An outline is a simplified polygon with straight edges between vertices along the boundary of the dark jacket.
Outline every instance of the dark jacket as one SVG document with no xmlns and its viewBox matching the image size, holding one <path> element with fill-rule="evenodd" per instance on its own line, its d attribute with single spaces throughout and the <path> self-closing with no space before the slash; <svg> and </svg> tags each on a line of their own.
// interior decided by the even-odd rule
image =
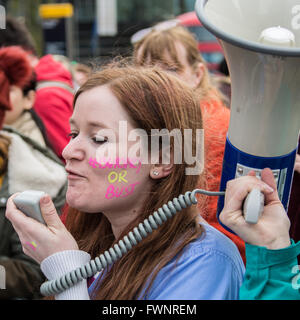
<svg viewBox="0 0 300 320">
<path fill-rule="evenodd" d="M 5 268 L 6 276 L 6 290 L 0 290 L 0 299 L 37 299 L 41 298 L 39 291 L 40 286 L 45 280 L 38 263 L 33 260 L 24 254 L 18 236 L 9 220 L 5 218 L 6 203 L 8 198 L 14 193 L 32 189 L 44 191 L 50 195 L 59 214 L 61 209 L 65 203 L 65 195 L 67 187 L 65 170 L 61 162 L 53 152 L 48 148 L 44 148 L 29 138 L 22 135 L 10 128 L 0 132 L 1 135 L 8 136 L 11 141 L 8 154 L 8 167 L 1 186 L 0 193 L 0 264 Z"/>
<path fill-rule="evenodd" d="M 300 173 L 295 171 L 292 183 L 291 191 L 288 210 L 288 215 L 291 222 L 290 233 L 291 238 L 295 241 L 295 242 L 300 241 Z M 298 154 L 300 154 L 300 140 L 299 138 Z M 300 256 L 298 259 L 300 264 Z"/>
</svg>

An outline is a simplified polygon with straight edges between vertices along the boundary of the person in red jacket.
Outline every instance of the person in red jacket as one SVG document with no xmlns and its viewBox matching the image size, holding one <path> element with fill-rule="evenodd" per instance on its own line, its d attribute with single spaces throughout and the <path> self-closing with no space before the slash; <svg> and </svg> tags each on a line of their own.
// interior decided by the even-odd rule
<svg viewBox="0 0 300 320">
<path fill-rule="evenodd" d="M 53 56 L 47 55 L 40 59 L 35 68 L 38 84 L 35 104 L 34 105 L 34 109 L 44 123 L 49 141 L 51 144 L 55 153 L 62 159 L 62 151 L 69 141 L 68 135 L 70 132 L 69 120 L 73 111 L 73 89 L 71 73 L 59 62 L 54 60 Z"/>
<path fill-rule="evenodd" d="M 230 110 L 224 104 L 222 100 L 222 95 L 212 82 L 212 78 L 198 49 L 197 42 L 192 34 L 185 28 L 181 26 L 172 26 L 171 28 L 159 30 L 154 27 L 151 32 L 134 44 L 134 60 L 137 65 L 148 65 L 155 64 L 175 74 L 184 81 L 191 85 L 199 93 L 200 105 L 202 113 L 204 130 L 205 160 L 204 174 L 206 175 L 206 185 L 199 186 L 211 191 L 218 191 L 220 183 L 226 138 L 227 131 L 229 126 L 230 116 Z M 243 240 L 223 228 L 218 221 L 216 216 L 218 197 L 203 197 L 199 203 L 199 208 L 204 219 L 213 226 L 228 236 L 237 246 L 245 262 L 245 245 Z"/>
<path fill-rule="evenodd" d="M 72 75 L 61 63 L 57 61 L 50 55 L 46 55 L 40 59 L 38 58 L 34 42 L 31 35 L 23 24 L 17 20 L 11 17 L 7 17 L 6 22 L 6 29 L 0 31 L 0 47 L 16 45 L 22 47 L 28 54 L 32 67 L 34 67 L 38 82 L 36 98 L 34 109 L 45 125 L 46 133 L 53 150 L 59 158 L 63 160 L 62 155 L 62 151 L 69 141 L 68 135 L 70 132 L 69 118 L 71 117 L 73 110 L 73 90 Z"/>
</svg>

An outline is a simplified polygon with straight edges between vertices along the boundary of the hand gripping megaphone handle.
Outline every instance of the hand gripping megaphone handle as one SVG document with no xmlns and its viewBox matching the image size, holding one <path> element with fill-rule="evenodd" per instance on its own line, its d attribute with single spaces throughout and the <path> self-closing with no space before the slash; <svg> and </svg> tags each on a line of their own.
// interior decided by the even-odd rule
<svg viewBox="0 0 300 320">
<path fill-rule="evenodd" d="M 264 207 L 264 196 L 262 192 L 258 189 L 253 189 L 248 195 L 245 200 L 243 206 L 243 211 L 244 217 L 246 222 L 252 224 L 256 224 L 263 211 Z"/>
</svg>

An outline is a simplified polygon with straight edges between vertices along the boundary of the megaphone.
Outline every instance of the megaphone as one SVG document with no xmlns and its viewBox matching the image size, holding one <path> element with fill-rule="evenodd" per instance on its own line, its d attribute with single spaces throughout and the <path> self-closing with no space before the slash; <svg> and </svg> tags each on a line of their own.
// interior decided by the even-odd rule
<svg viewBox="0 0 300 320">
<path fill-rule="evenodd" d="M 196 0 L 195 10 L 199 19 L 205 27 L 215 35 L 221 42 L 229 69 L 232 85 L 231 114 L 224 156 L 220 190 L 225 191 L 227 181 L 247 174 L 250 170 L 254 170 L 259 178 L 262 168 L 269 167 L 273 172 L 277 185 L 279 196 L 287 211 L 298 143 L 300 124 L 300 4 L 298 0 Z M 224 198 L 220 196 L 218 204 L 218 217 L 224 205 Z M 232 231 L 223 225 L 227 230 Z"/>
</svg>

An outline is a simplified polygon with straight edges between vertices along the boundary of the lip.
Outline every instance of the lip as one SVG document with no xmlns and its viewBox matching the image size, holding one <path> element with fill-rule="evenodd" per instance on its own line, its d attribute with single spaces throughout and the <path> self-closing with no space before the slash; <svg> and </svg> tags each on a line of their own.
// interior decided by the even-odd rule
<svg viewBox="0 0 300 320">
<path fill-rule="evenodd" d="M 68 174 L 68 179 L 80 179 L 85 178 L 84 176 L 73 170 L 67 169 L 66 167 L 66 171 Z"/>
</svg>

